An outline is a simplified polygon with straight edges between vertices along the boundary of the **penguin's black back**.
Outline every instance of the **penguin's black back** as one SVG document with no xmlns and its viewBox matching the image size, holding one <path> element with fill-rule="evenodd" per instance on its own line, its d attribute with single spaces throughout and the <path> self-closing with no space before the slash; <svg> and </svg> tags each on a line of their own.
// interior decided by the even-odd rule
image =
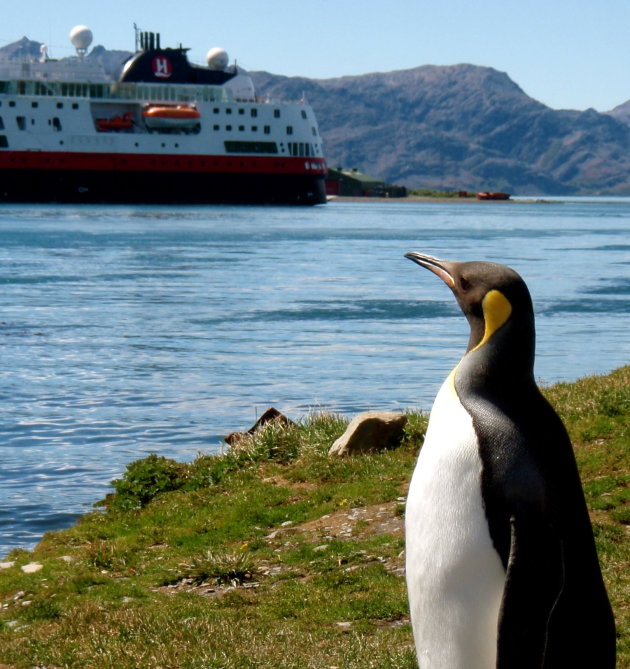
<svg viewBox="0 0 630 669">
<path fill-rule="evenodd" d="M 544 669 L 609 669 L 615 666 L 615 625 L 599 566 L 593 535 L 571 442 L 561 420 L 539 390 L 528 367 L 510 366 L 500 360 L 511 347 L 505 341 L 518 342 L 523 332 L 510 332 L 519 323 L 508 323 L 480 348 L 469 352 L 460 364 L 455 377 L 455 388 L 462 404 L 471 416 L 478 439 L 482 466 L 482 496 L 491 537 L 508 575 L 499 632 L 498 667 L 531 669 L 532 665 L 522 648 L 514 648 L 512 623 L 521 627 L 524 637 L 529 623 L 532 634 L 546 635 Z M 518 560 L 539 561 L 537 570 L 529 570 L 524 578 L 518 568 Z M 505 601 L 516 592 L 521 611 L 511 611 Z M 501 648 L 502 631 L 511 633 L 511 648 Z M 540 620 L 545 608 L 552 610 L 548 620 Z"/>
</svg>

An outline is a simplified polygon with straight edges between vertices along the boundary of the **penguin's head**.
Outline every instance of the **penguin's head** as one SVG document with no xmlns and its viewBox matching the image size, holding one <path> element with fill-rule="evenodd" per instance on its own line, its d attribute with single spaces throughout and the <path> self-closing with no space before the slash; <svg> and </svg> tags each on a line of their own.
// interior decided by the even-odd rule
<svg viewBox="0 0 630 669">
<path fill-rule="evenodd" d="M 511 340 L 520 340 L 521 347 L 527 342 L 533 346 L 534 327 L 533 322 L 533 308 L 528 289 L 522 278 L 512 269 L 504 265 L 487 262 L 460 262 L 438 259 L 434 257 L 410 251 L 405 257 L 428 269 L 442 279 L 453 292 L 462 311 L 470 324 L 471 332 L 467 351 L 482 348 L 504 324 L 514 325 Z"/>
</svg>

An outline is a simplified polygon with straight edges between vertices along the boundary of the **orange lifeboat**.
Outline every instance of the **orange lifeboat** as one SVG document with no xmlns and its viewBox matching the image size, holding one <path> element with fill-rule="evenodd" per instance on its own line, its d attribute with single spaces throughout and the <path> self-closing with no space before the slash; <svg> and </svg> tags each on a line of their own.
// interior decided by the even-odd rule
<svg viewBox="0 0 630 669">
<path fill-rule="evenodd" d="M 132 128 L 133 124 L 132 114 L 129 111 L 121 116 L 115 116 L 105 119 L 96 119 L 97 130 L 102 132 L 113 131 L 128 130 Z"/>
<path fill-rule="evenodd" d="M 147 127 L 160 129 L 183 128 L 190 128 L 196 126 L 199 122 L 201 116 L 198 110 L 193 106 L 181 105 L 174 106 L 162 105 L 148 105 L 142 112 L 145 123 Z"/>
</svg>

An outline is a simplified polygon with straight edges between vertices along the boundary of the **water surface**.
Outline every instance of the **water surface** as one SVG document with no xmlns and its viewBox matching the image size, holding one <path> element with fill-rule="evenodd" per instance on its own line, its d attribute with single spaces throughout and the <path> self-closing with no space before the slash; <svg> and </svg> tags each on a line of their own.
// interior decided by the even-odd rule
<svg viewBox="0 0 630 669">
<path fill-rule="evenodd" d="M 483 259 L 512 265 L 527 281 L 536 306 L 538 339 L 536 375 L 544 384 L 608 371 L 630 360 L 629 316 L 630 312 L 630 200 L 610 202 L 574 200 L 550 203 L 334 203 L 316 208 L 0 206 L 0 344 L 2 348 L 0 442 L 0 556 L 15 546 L 32 547 L 46 530 L 67 526 L 108 491 L 108 484 L 131 461 L 152 452 L 183 460 L 221 449 L 221 435 L 248 427 L 271 404 L 295 419 L 321 407 L 349 415 L 368 409 L 430 408 L 435 391 L 467 346 L 467 326 L 446 286 L 435 277 L 402 257 L 408 249 L 454 259 Z"/>
</svg>

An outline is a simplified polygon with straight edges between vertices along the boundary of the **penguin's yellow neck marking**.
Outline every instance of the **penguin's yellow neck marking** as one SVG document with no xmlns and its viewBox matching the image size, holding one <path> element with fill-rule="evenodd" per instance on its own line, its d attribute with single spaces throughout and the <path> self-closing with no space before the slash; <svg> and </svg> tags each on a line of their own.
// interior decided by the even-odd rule
<svg viewBox="0 0 630 669">
<path fill-rule="evenodd" d="M 511 314 L 512 310 L 512 306 L 506 297 L 499 290 L 491 290 L 483 297 L 482 306 L 484 316 L 485 328 L 483 339 L 471 350 L 476 350 L 482 347 L 503 324 L 507 321 Z"/>
<path fill-rule="evenodd" d="M 506 297 L 499 290 L 490 290 L 482 300 L 482 308 L 484 316 L 485 329 L 483 339 L 470 351 L 474 351 L 484 346 L 492 336 L 509 318 L 512 312 L 512 306 Z M 452 393 L 457 396 L 455 385 L 455 376 L 462 360 L 452 371 L 447 378 L 447 382 Z"/>
</svg>

